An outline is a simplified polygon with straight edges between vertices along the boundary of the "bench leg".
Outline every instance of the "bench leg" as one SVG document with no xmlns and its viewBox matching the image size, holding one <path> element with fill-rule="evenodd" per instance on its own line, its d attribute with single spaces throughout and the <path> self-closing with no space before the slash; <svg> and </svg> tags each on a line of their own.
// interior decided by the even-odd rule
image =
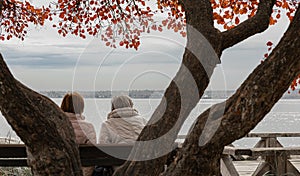
<svg viewBox="0 0 300 176">
<path fill-rule="evenodd" d="M 264 162 L 260 164 L 252 175 L 253 176 L 262 176 L 266 174 L 267 172 L 271 170 L 271 169 L 270 165 L 266 162 Z"/>
<path fill-rule="evenodd" d="M 221 175 L 224 176 L 239 176 L 239 175 L 235 167 L 232 162 L 232 160 L 229 155 L 225 155 L 221 158 L 220 163 Z"/>
<path fill-rule="evenodd" d="M 288 159 L 287 160 L 288 156 L 274 156 L 276 157 L 267 156 L 265 161 L 261 164 L 258 167 L 252 176 L 262 176 L 267 173 L 273 174 L 277 176 L 300 176 L 300 173 Z"/>
<path fill-rule="evenodd" d="M 254 148 L 265 148 L 267 146 L 266 143 L 266 138 L 262 138 L 255 144 Z M 257 160 L 259 156 L 250 156 L 249 155 L 248 160 Z"/>
<path fill-rule="evenodd" d="M 286 162 L 287 166 L 286 165 L 287 169 L 287 174 L 291 176 L 300 176 L 300 173 L 297 169 L 291 162 L 287 160 L 287 164 Z"/>
</svg>

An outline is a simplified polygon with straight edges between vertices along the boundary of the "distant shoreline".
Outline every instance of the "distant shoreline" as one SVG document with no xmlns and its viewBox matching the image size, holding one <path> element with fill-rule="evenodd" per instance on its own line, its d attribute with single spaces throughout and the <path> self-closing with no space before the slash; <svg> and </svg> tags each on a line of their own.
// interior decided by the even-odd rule
<svg viewBox="0 0 300 176">
<path fill-rule="evenodd" d="M 121 91 L 123 90 L 117 91 L 110 91 L 106 90 L 104 91 L 77 91 L 81 94 L 82 94 L 84 98 L 92 98 L 101 99 L 110 98 L 117 95 L 128 95 L 132 98 L 137 99 L 161 99 L 164 93 L 164 90 L 139 90 Z M 233 90 L 221 91 L 216 90 L 212 91 L 205 91 L 203 97 L 202 95 L 202 99 L 226 99 L 232 95 L 235 91 Z M 50 98 L 63 98 L 63 97 L 68 91 L 40 91 L 38 92 Z M 282 98 L 283 99 L 300 99 L 300 97 L 299 90 L 295 90 L 290 93 L 291 94 L 285 93 Z"/>
</svg>

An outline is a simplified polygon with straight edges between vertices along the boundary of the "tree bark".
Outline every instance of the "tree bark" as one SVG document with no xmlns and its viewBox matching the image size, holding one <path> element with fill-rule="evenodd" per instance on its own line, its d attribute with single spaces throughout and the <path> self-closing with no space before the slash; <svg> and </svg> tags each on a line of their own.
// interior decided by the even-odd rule
<svg viewBox="0 0 300 176">
<path fill-rule="evenodd" d="M 216 65 L 220 63 L 220 57 L 226 46 L 233 46 L 227 43 L 228 41 L 223 39 L 223 34 L 214 27 L 213 17 L 213 13 L 210 0 L 194 0 L 192 1 L 183 1 L 183 5 L 185 9 L 187 25 L 187 44 L 180 69 L 166 90 L 163 99 L 153 114 L 146 127 L 144 128 L 135 145 L 128 161 L 117 170 L 114 175 L 126 175 L 130 176 L 135 175 L 150 175 L 148 176 L 158 175 L 163 171 L 163 167 L 167 159 L 167 155 L 173 148 L 179 130 L 191 111 L 196 105 L 200 99 L 208 85 L 211 76 Z M 256 15 L 254 20 L 249 20 L 243 24 L 254 25 L 259 20 L 264 20 L 269 24 L 269 18 L 261 17 L 266 14 L 270 16 L 275 0 L 262 0 L 263 3 L 259 4 L 260 8 L 268 9 L 267 13 L 260 13 Z M 240 35 L 234 42 L 241 41 L 251 36 L 248 32 L 244 35 Z M 251 35 L 264 31 L 269 26 L 262 26 L 259 30 L 253 31 Z M 241 32 L 244 28 L 241 28 L 235 31 Z"/>
<path fill-rule="evenodd" d="M 224 40 L 226 34 L 231 40 L 233 32 L 225 34 L 214 28 L 213 23 L 213 15 L 210 0 L 201 0 L 187 1 L 183 0 L 183 4 L 186 10 L 187 30 L 187 44 L 180 69 L 164 93 L 164 97 L 141 134 L 130 156 L 133 161 L 127 161 L 114 175 L 157 175 L 161 173 L 166 159 L 166 155 L 172 150 L 174 142 L 183 123 L 191 111 L 196 105 L 207 87 L 211 76 L 216 65 L 220 63 L 220 57 L 224 49 L 237 43 L 252 35 L 242 35 L 243 28 L 237 28 L 236 32 L 240 32 L 240 36 L 236 37 L 234 41 Z M 36 175 L 81 175 L 78 151 L 75 144 L 73 131 L 70 124 L 61 110 L 52 102 L 48 99 L 34 92 L 15 80 L 9 72 L 3 60 L 1 60 L 0 82 L 1 86 L 0 105 L 1 111 L 10 124 L 28 147 L 34 159 L 32 163 L 32 168 Z M 217 146 L 213 152 L 203 146 L 201 152 L 207 151 L 206 157 L 218 158 L 220 152 Z M 272 9 L 273 3 L 260 3 L 260 6 L 266 7 Z M 187 158 L 194 159 L 194 153 L 199 150 L 197 147 L 191 155 L 187 154 Z M 216 159 L 208 167 L 219 167 Z M 190 173 L 196 173 L 194 165 L 189 166 Z M 266 29 L 266 24 L 261 29 L 251 33 L 253 35 Z M 243 24 L 252 24 L 258 20 L 251 20 Z M 273 2 L 276 0 L 263 0 L 261 2 Z M 268 22 L 268 18 L 262 18 Z M 211 173 L 217 173 L 216 169 Z M 204 165 L 198 168 L 205 168 Z M 259 17 L 262 13 L 256 15 Z"/>
<path fill-rule="evenodd" d="M 81 166 L 79 155 L 78 147 L 75 141 L 75 135 L 72 126 L 67 117 L 57 105 L 49 99 L 31 90 L 16 80 L 10 72 L 0 53 L 0 109 L 3 115 L 17 134 L 26 145 L 29 153 L 29 165 L 31 166 L 33 174 L 42 176 L 49 175 L 73 175 L 78 176 L 82 175 Z"/>
<path fill-rule="evenodd" d="M 244 136 L 248 133 L 259 123 L 286 91 L 296 76 L 300 74 L 300 62 L 299 58 L 300 52 L 300 38 L 294 36 L 300 36 L 300 10 L 298 9 L 294 18 L 287 31 L 277 46 L 268 58 L 251 73 L 234 95 L 230 97 L 227 101 L 215 105 L 208 109 L 202 114 L 198 118 L 191 131 L 188 135 L 185 141 L 177 159 L 168 169 L 164 175 L 178 176 L 183 174 L 187 176 L 191 175 L 201 175 L 205 176 L 214 175 L 220 175 L 219 161 L 224 147 L 225 146 Z M 196 170 L 191 168 L 198 168 Z"/>
<path fill-rule="evenodd" d="M 211 22 L 207 23 L 205 18 L 199 14 L 197 19 L 192 19 L 187 16 L 187 20 L 200 20 L 198 28 L 196 29 L 192 26 L 187 26 L 187 37 L 188 43 L 184 54 L 182 63 L 180 68 L 176 75 L 164 93 L 164 97 L 153 114 L 147 125 L 143 130 L 136 143 L 129 159 L 133 161 L 128 161 L 116 171 L 114 175 L 118 175 L 122 176 L 126 175 L 130 176 L 137 175 L 158 175 L 162 172 L 167 158 L 167 154 L 172 151 L 174 142 L 181 127 L 190 112 L 196 105 L 207 87 L 212 73 L 215 67 L 220 61 L 218 57 L 215 53 L 214 48 L 210 46 L 206 38 L 211 39 L 211 43 L 217 43 L 220 32 L 213 28 L 212 13 L 206 13 L 211 16 Z M 198 0 L 195 4 L 200 3 L 198 10 L 212 11 L 209 1 Z M 193 11 L 197 11 L 196 7 Z M 219 46 L 214 47 L 219 49 Z"/>
</svg>

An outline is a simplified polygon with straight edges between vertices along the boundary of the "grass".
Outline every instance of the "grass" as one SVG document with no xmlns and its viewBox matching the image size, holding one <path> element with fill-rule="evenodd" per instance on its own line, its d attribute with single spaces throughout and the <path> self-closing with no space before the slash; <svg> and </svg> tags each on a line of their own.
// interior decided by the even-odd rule
<svg viewBox="0 0 300 176">
<path fill-rule="evenodd" d="M 28 167 L 0 167 L 0 176 L 32 176 L 31 169 Z"/>
</svg>

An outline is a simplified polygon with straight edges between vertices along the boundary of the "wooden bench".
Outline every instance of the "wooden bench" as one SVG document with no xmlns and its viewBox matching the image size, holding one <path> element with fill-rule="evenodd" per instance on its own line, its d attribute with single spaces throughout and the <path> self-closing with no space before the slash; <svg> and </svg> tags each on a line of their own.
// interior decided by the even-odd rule
<svg viewBox="0 0 300 176">
<path fill-rule="evenodd" d="M 108 153 L 112 153 L 116 156 L 119 156 L 121 158 L 127 158 L 131 151 L 133 145 L 102 145 L 96 144 L 98 145 L 80 145 L 79 150 L 80 154 L 81 162 L 83 166 L 91 166 L 100 165 L 104 166 L 121 165 L 125 162 L 125 160 L 114 157 L 108 154 Z M 0 144 L 0 166 L 5 167 L 16 167 L 27 166 L 27 157 L 26 148 L 24 144 Z M 109 151 L 107 154 L 105 151 Z"/>
<path fill-rule="evenodd" d="M 299 171 L 292 165 L 288 159 L 289 155 L 300 155 L 300 147 L 284 147 L 277 141 L 277 137 L 300 137 L 300 133 L 250 133 L 245 137 L 260 137 L 261 139 L 254 148 L 239 148 L 226 146 L 223 151 L 223 155 L 221 159 L 221 171 L 223 176 L 238 176 L 238 173 L 235 168 L 229 155 L 246 155 L 254 157 L 258 157 L 259 156 L 264 157 L 263 163 L 258 167 L 253 175 L 256 176 L 260 176 L 269 171 L 276 174 L 282 173 L 281 175 L 290 172 L 296 176 L 300 175 Z M 108 165 L 122 165 L 131 152 L 132 145 L 102 145 L 99 144 L 95 145 L 80 145 L 79 147 L 81 162 L 83 166 Z M 27 166 L 27 160 L 26 147 L 22 144 L 0 144 L 0 166 L 11 166 L 9 167 Z M 120 156 L 116 158 L 105 152 L 109 150 L 115 156 Z M 179 138 L 184 138 L 184 136 L 180 136 Z"/>
</svg>

